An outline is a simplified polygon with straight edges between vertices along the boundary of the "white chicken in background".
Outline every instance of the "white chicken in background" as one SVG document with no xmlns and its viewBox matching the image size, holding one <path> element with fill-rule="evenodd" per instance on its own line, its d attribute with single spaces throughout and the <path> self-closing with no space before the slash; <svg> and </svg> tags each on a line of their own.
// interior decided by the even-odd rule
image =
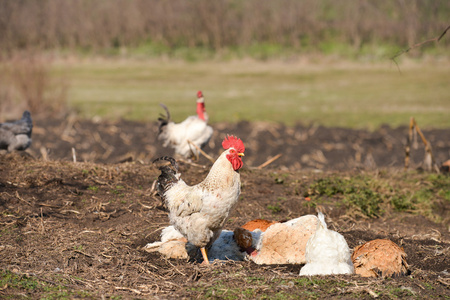
<svg viewBox="0 0 450 300">
<path fill-rule="evenodd" d="M 167 157 L 158 158 L 154 162 L 162 172 L 157 181 L 158 194 L 162 197 L 169 211 L 169 218 L 172 225 L 192 244 L 200 248 L 205 264 L 209 263 L 206 251 L 219 236 L 232 208 L 236 205 L 240 194 L 240 177 L 239 170 L 243 165 L 241 157 L 244 156 L 245 147 L 241 140 L 233 136 L 229 136 L 221 143 L 225 150 L 214 163 L 205 179 L 197 185 L 189 186 L 180 178 L 181 174 L 178 171 L 178 164 L 173 158 Z"/>
<path fill-rule="evenodd" d="M 207 124 L 209 119 L 205 109 L 204 97 L 202 92 L 198 90 L 197 97 L 197 116 L 190 116 L 181 123 L 174 123 L 170 118 L 170 114 L 168 108 L 163 104 L 159 104 L 166 110 L 166 116 L 158 117 L 159 125 L 159 130 L 158 139 L 162 141 L 164 147 L 170 146 L 175 150 L 175 154 L 185 158 L 195 157 L 197 160 L 199 156 L 199 149 L 201 149 L 208 143 L 212 136 L 213 132 L 213 128 Z"/>
<path fill-rule="evenodd" d="M 300 275 L 320 275 L 343 274 L 354 274 L 354 267 L 351 259 L 350 250 L 344 237 L 340 234 L 334 231 L 327 229 L 323 213 L 319 212 L 318 215 L 318 220 L 319 220 L 316 231 L 309 239 L 306 246 L 306 264 L 300 271 Z"/>
</svg>

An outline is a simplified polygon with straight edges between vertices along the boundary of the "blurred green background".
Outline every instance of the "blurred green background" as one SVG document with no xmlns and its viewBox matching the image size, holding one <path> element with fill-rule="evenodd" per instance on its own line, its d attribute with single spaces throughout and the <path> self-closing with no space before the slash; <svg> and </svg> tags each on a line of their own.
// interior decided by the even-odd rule
<svg viewBox="0 0 450 300">
<path fill-rule="evenodd" d="M 391 59 L 397 54 L 413 45 L 438 37 L 450 24 L 450 1 L 412 1 L 287 0 L 149 1 L 145 0 L 75 1 L 44 0 L 38 1 L 0 1 L 0 119 L 11 118 L 25 107 L 38 115 L 65 115 L 73 110 L 86 119 L 98 116 L 104 119 L 123 118 L 150 122 L 155 121 L 162 110 L 158 103 L 166 103 L 175 121 L 180 121 L 195 113 L 195 96 L 198 89 L 204 92 L 211 123 L 222 122 L 236 122 L 241 120 L 282 122 L 291 125 L 299 122 L 330 126 L 376 129 L 382 124 L 394 126 L 407 125 L 412 115 L 422 127 L 449 128 L 450 32 L 440 40 L 427 42 Z"/>
</svg>

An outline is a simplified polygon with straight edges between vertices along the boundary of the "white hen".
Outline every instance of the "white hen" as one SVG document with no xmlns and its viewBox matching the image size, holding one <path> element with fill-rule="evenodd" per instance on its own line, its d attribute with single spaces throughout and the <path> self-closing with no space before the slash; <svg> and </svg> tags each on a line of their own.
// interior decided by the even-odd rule
<svg viewBox="0 0 450 300">
<path fill-rule="evenodd" d="M 342 274 L 354 274 L 354 269 L 353 264 L 351 259 L 350 250 L 344 237 L 340 234 L 327 228 L 323 214 L 319 211 L 318 216 L 319 220 L 316 231 L 309 239 L 306 246 L 306 264 L 300 271 L 300 275 L 319 275 Z"/>
<path fill-rule="evenodd" d="M 197 97 L 197 115 L 193 116 L 190 116 L 181 123 L 175 123 L 170 120 L 170 114 L 167 107 L 161 103 L 161 105 L 166 111 L 166 116 L 158 118 L 159 124 L 159 130 L 158 139 L 162 141 L 164 147 L 171 146 L 175 151 L 175 153 L 185 158 L 193 156 L 198 159 L 199 153 L 199 149 L 203 148 L 208 143 L 212 136 L 213 132 L 213 128 L 207 124 L 209 119 L 205 109 L 204 97 L 202 92 L 198 90 Z"/>
</svg>

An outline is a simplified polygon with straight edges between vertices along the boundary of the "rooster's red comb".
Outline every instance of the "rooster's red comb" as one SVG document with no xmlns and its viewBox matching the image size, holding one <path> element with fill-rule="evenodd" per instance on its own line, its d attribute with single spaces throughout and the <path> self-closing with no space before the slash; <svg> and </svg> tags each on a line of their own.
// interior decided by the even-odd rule
<svg viewBox="0 0 450 300">
<path fill-rule="evenodd" d="M 225 150 L 226 150 L 232 147 L 237 151 L 240 153 L 244 153 L 245 149 L 245 147 L 242 141 L 238 138 L 234 136 L 228 136 L 223 140 L 222 145 Z"/>
<path fill-rule="evenodd" d="M 197 98 L 199 98 L 203 97 L 203 95 L 202 91 L 198 91 L 197 94 Z"/>
</svg>

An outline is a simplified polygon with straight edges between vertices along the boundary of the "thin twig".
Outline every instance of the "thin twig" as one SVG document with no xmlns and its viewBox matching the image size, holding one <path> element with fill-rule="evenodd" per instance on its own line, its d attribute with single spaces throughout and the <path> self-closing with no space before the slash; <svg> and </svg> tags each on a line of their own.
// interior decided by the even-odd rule
<svg viewBox="0 0 450 300">
<path fill-rule="evenodd" d="M 20 196 L 17 190 L 16 193 L 16 198 L 17 198 L 22 201 L 31 206 L 32 206 L 32 204 L 21 197 Z"/>
<path fill-rule="evenodd" d="M 397 64 L 396 58 L 403 54 L 408 52 L 413 49 L 421 46 L 428 43 L 433 42 L 439 42 L 447 32 L 450 28 L 450 24 L 440 35 L 439 37 L 436 37 L 413 45 L 399 52 L 390 59 L 397 65 L 398 68 L 398 62 Z"/>
<path fill-rule="evenodd" d="M 93 258 L 95 257 L 91 255 L 83 252 L 79 250 L 74 250 L 74 252 L 81 254 L 89 258 Z"/>
<path fill-rule="evenodd" d="M 201 165 L 187 160 L 180 158 L 177 159 L 177 160 L 186 164 L 190 164 L 189 165 L 201 168 L 206 168 L 206 166 L 205 165 Z"/>
<path fill-rule="evenodd" d="M 142 292 L 136 289 L 124 287 L 115 287 L 116 290 L 124 290 L 133 292 L 139 295 L 143 293 Z"/>
<path fill-rule="evenodd" d="M 43 219 L 43 215 L 42 206 L 40 209 L 40 222 L 41 230 L 41 234 L 44 234 L 45 232 L 44 222 Z"/>
<path fill-rule="evenodd" d="M 213 163 L 215 162 L 215 160 L 205 152 L 196 145 L 189 140 L 188 139 L 188 143 L 193 146 L 203 155 L 209 160 Z"/>
<path fill-rule="evenodd" d="M 73 162 L 76 163 L 77 161 L 75 148 L 73 146 L 72 149 Z"/>
<path fill-rule="evenodd" d="M 410 160 L 410 154 L 412 135 L 414 131 L 415 130 L 419 135 L 424 145 L 425 149 L 426 155 L 424 163 L 426 169 L 429 171 L 433 170 L 433 168 L 439 172 L 439 170 L 436 165 L 434 157 L 432 152 L 432 148 L 430 142 L 426 139 L 424 135 L 418 126 L 417 123 L 413 117 L 411 117 L 410 121 L 408 137 L 407 140 L 407 144 L 405 148 L 405 170 L 407 170 L 409 166 Z M 426 160 L 428 156 L 429 160 Z"/>
<path fill-rule="evenodd" d="M 65 214 L 69 212 L 76 214 L 80 214 L 81 213 L 75 210 L 61 210 L 60 213 Z"/>
<path fill-rule="evenodd" d="M 436 280 L 443 284 L 447 286 L 450 286 L 450 283 L 443 280 L 444 279 L 439 278 Z"/>
<path fill-rule="evenodd" d="M 37 205 L 46 207 L 55 208 L 61 208 L 61 206 L 57 206 L 44 203 L 37 203 Z"/>
<path fill-rule="evenodd" d="M 257 167 L 257 169 L 261 169 L 265 167 L 276 160 L 282 156 L 282 154 L 277 154 L 277 155 L 269 159 L 265 162 Z"/>
<path fill-rule="evenodd" d="M 44 147 L 40 147 L 40 151 L 42 156 L 42 158 L 44 161 L 48 161 L 48 153 L 46 148 Z"/>
<path fill-rule="evenodd" d="M 174 265 L 169 261 L 171 260 L 166 260 L 178 273 L 184 276 L 188 276 L 186 274 L 182 272 Z"/>
</svg>

